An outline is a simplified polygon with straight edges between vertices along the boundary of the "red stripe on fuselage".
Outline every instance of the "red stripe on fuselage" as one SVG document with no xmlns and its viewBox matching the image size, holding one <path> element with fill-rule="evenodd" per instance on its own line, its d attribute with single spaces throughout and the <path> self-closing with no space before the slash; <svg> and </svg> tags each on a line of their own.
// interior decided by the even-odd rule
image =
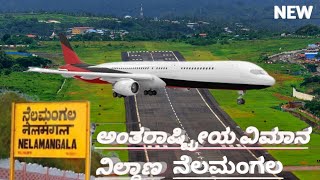
<svg viewBox="0 0 320 180">
<path fill-rule="evenodd" d="M 91 72 L 91 71 L 77 67 L 73 66 L 69 64 L 66 65 L 62 66 L 61 65 L 60 69 L 65 69 L 69 71 L 85 72 Z M 100 78 L 92 79 L 93 80 L 82 79 L 81 76 L 74 76 L 75 79 L 78 79 L 89 83 L 102 84 L 108 84 L 110 83 L 105 81 L 98 79 Z"/>
<path fill-rule="evenodd" d="M 80 78 L 82 77 L 80 76 L 75 76 L 74 78 L 84 81 L 89 83 L 100 84 L 111 84 L 109 82 L 103 81 L 99 79 L 100 78 L 89 80 Z"/>
</svg>

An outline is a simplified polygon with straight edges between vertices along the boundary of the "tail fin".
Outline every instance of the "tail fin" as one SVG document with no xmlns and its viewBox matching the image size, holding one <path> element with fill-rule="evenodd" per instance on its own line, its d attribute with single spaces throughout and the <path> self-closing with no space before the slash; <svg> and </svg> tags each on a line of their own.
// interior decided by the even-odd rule
<svg viewBox="0 0 320 180">
<path fill-rule="evenodd" d="M 59 36 L 62 48 L 65 64 L 81 64 L 83 63 L 74 51 L 69 42 L 64 34 L 59 34 Z"/>
</svg>

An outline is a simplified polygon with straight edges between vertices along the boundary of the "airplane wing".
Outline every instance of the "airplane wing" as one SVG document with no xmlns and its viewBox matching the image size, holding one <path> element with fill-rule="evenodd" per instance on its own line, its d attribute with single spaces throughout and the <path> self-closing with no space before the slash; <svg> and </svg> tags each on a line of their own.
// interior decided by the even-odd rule
<svg viewBox="0 0 320 180">
<path fill-rule="evenodd" d="M 158 77 L 150 74 L 140 74 L 120 73 L 110 73 L 90 72 L 81 72 L 73 71 L 61 70 L 47 69 L 35 67 L 28 67 L 30 68 L 26 71 L 29 72 L 34 72 L 52 74 L 59 74 L 65 77 L 73 77 L 77 76 L 81 78 L 82 79 L 88 80 L 99 79 L 103 81 L 106 81 L 110 83 L 113 83 L 120 80 L 121 79 L 132 79 L 138 81 L 148 81 L 148 80 L 152 81 L 156 79 L 160 79 Z"/>
</svg>

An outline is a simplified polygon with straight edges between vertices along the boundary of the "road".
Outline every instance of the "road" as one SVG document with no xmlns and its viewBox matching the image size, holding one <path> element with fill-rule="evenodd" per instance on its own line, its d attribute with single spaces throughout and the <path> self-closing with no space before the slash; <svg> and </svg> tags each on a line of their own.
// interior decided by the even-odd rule
<svg viewBox="0 0 320 180">
<path fill-rule="evenodd" d="M 156 96 L 147 96 L 140 94 L 134 97 L 127 97 L 125 100 L 128 126 L 128 131 L 137 130 L 141 127 L 147 127 L 154 131 L 165 131 L 171 134 L 173 129 L 178 127 L 184 130 L 189 138 L 196 140 L 198 135 L 202 131 L 223 131 L 229 126 L 236 134 L 238 139 L 243 135 L 242 131 L 232 119 L 223 111 L 207 89 L 192 89 L 189 91 L 183 91 L 175 89 L 165 88 L 160 90 Z M 169 179 L 173 177 L 181 177 L 184 175 L 174 175 L 172 171 L 173 169 L 173 161 L 179 160 L 181 155 L 187 155 L 191 157 L 193 161 L 221 161 L 223 156 L 227 156 L 228 160 L 232 161 L 236 163 L 243 161 L 245 162 L 254 161 L 259 157 L 263 155 L 268 160 L 275 160 L 265 151 L 235 150 L 204 150 L 192 152 L 177 150 L 164 151 L 150 150 L 142 151 L 130 151 L 129 156 L 131 161 L 159 162 L 164 161 L 168 164 L 167 171 L 162 175 Z M 179 52 L 173 51 L 137 51 L 133 52 L 122 52 L 122 61 L 183 61 L 185 60 Z M 276 178 L 283 177 L 286 179 L 297 179 L 293 174 L 286 172 L 276 175 L 268 174 L 264 175 L 256 174 L 248 174 L 242 175 L 238 174 L 226 175 L 214 175 L 218 177 L 267 177 Z M 207 177 L 213 176 L 208 173 L 204 175 L 190 174 L 188 177 L 194 176 Z M 237 139 L 236 144 L 228 145 L 230 147 L 243 147 Z M 220 147 L 226 147 L 224 144 Z"/>
</svg>

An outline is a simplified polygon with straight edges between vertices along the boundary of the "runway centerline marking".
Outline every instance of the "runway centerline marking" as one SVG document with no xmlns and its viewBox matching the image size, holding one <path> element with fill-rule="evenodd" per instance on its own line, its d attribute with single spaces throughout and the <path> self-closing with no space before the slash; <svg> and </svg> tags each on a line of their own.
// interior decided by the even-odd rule
<svg viewBox="0 0 320 180">
<path fill-rule="evenodd" d="M 180 125 L 183 130 L 185 130 L 185 129 L 180 120 L 179 117 L 178 117 L 176 112 L 172 104 L 167 92 L 166 88 L 164 89 L 165 93 L 165 94 L 169 103 L 172 110 L 176 118 L 176 119 Z M 187 133 L 185 134 L 189 137 L 187 134 Z"/>
</svg>

